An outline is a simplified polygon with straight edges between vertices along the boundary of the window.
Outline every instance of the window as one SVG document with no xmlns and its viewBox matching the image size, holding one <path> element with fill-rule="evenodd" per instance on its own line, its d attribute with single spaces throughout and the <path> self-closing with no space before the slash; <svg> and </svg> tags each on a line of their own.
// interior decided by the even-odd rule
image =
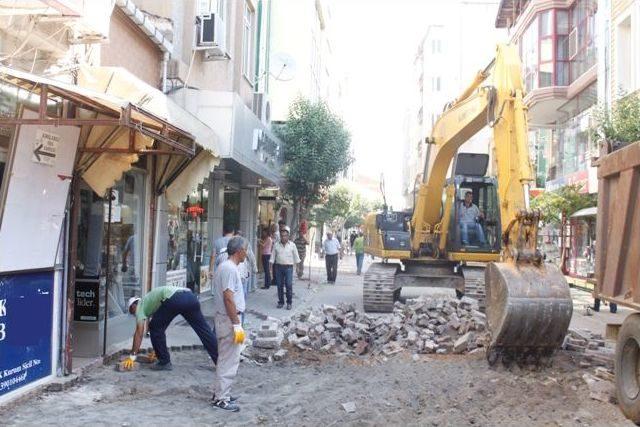
<svg viewBox="0 0 640 427">
<path fill-rule="evenodd" d="M 435 92 L 439 92 L 441 89 L 441 79 L 438 75 L 437 77 L 432 77 L 432 91 Z"/>
<path fill-rule="evenodd" d="M 616 26 L 616 49 L 617 53 L 616 64 L 616 78 L 617 92 L 613 95 L 622 95 L 634 91 L 633 78 L 633 57 L 629 52 L 633 52 L 632 47 L 632 33 L 631 16 L 629 16 Z"/>
<path fill-rule="evenodd" d="M 253 40 L 254 36 L 253 31 L 254 12 L 246 0 L 244 4 L 243 23 L 243 44 L 242 67 L 243 74 L 250 82 L 254 82 L 251 73 L 252 68 L 253 48 L 254 45 Z"/>
<path fill-rule="evenodd" d="M 438 39 L 435 39 L 431 41 L 431 46 L 432 54 L 437 54 L 442 53 L 442 41 Z"/>
</svg>

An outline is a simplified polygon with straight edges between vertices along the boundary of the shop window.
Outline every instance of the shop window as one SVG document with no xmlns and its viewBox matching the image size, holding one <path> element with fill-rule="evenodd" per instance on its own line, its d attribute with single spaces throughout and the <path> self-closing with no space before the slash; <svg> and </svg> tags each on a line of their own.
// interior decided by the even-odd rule
<svg viewBox="0 0 640 427">
<path fill-rule="evenodd" d="M 167 282 L 176 286 L 185 286 L 197 293 L 204 291 L 208 284 L 206 279 L 211 252 L 208 240 L 208 192 L 205 185 L 199 185 L 197 190 L 193 191 L 181 205 L 170 210 L 168 220 Z"/>
<path fill-rule="evenodd" d="M 142 295 L 142 279 L 144 267 L 142 261 L 145 206 L 145 172 L 132 170 L 124 174 L 121 180 L 112 187 L 110 210 L 108 197 L 100 197 L 87 187 L 82 189 L 80 193 L 81 204 L 78 228 L 78 278 L 99 280 L 101 299 L 108 279 L 108 318 L 127 314 L 126 303 L 129 297 Z"/>
</svg>

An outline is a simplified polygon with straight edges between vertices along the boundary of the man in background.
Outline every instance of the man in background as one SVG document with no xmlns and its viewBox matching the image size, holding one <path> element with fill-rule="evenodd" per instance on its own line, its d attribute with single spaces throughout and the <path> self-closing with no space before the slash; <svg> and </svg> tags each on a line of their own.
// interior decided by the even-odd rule
<svg viewBox="0 0 640 427">
<path fill-rule="evenodd" d="M 364 240 L 363 233 L 359 232 L 353 243 L 353 251 L 355 252 L 357 271 L 357 275 L 361 275 L 362 271 L 364 256 Z"/>
<path fill-rule="evenodd" d="M 284 294 L 286 289 L 286 300 L 287 304 L 286 309 L 291 311 L 292 305 L 292 298 L 293 294 L 292 290 L 293 272 L 294 265 L 298 264 L 300 260 L 297 249 L 294 243 L 289 241 L 290 229 L 285 226 L 280 233 L 280 241 L 274 244 L 270 261 L 275 267 L 276 275 L 276 281 L 278 292 L 278 301 L 277 308 L 282 308 L 284 305 Z"/>
<path fill-rule="evenodd" d="M 327 274 L 327 282 L 330 284 L 335 284 L 337 276 L 338 257 L 341 256 L 341 245 L 337 238 L 334 237 L 332 232 L 328 231 L 326 234 L 326 238 L 323 244 L 323 248 L 325 255 L 325 262 Z"/>
</svg>

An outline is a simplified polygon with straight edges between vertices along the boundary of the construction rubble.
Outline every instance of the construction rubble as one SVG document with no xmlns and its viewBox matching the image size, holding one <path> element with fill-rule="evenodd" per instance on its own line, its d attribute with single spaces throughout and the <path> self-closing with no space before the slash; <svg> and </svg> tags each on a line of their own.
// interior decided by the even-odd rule
<svg viewBox="0 0 640 427">
<path fill-rule="evenodd" d="M 467 297 L 461 299 L 421 297 L 409 300 L 404 304 L 397 302 L 392 315 L 369 315 L 357 310 L 354 304 L 341 304 L 337 306 L 324 305 L 318 309 L 304 311 L 283 322 L 279 327 L 275 321 L 265 322 L 252 338 L 252 345 L 244 354 L 258 362 L 276 361 L 286 357 L 286 349 L 280 349 L 282 345 L 301 351 L 316 351 L 329 354 L 388 356 L 407 350 L 415 354 L 434 354 L 467 353 L 488 344 L 488 332 L 486 328 L 486 316 L 478 310 L 478 301 Z"/>
<path fill-rule="evenodd" d="M 567 351 L 582 368 L 588 368 L 592 366 L 598 366 L 605 367 L 612 370 L 614 366 L 615 349 L 611 347 L 607 347 L 606 343 L 601 334 L 595 334 L 585 329 L 569 329 L 564 341 L 562 348 Z"/>
</svg>

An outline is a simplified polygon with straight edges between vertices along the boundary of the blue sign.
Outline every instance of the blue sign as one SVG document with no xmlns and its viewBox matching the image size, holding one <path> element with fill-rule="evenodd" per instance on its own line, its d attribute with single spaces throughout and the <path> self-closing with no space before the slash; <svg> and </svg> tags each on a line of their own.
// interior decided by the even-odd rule
<svg viewBox="0 0 640 427">
<path fill-rule="evenodd" d="M 53 298 L 54 271 L 0 275 L 0 396 L 17 389 L 51 374 Z"/>
</svg>

